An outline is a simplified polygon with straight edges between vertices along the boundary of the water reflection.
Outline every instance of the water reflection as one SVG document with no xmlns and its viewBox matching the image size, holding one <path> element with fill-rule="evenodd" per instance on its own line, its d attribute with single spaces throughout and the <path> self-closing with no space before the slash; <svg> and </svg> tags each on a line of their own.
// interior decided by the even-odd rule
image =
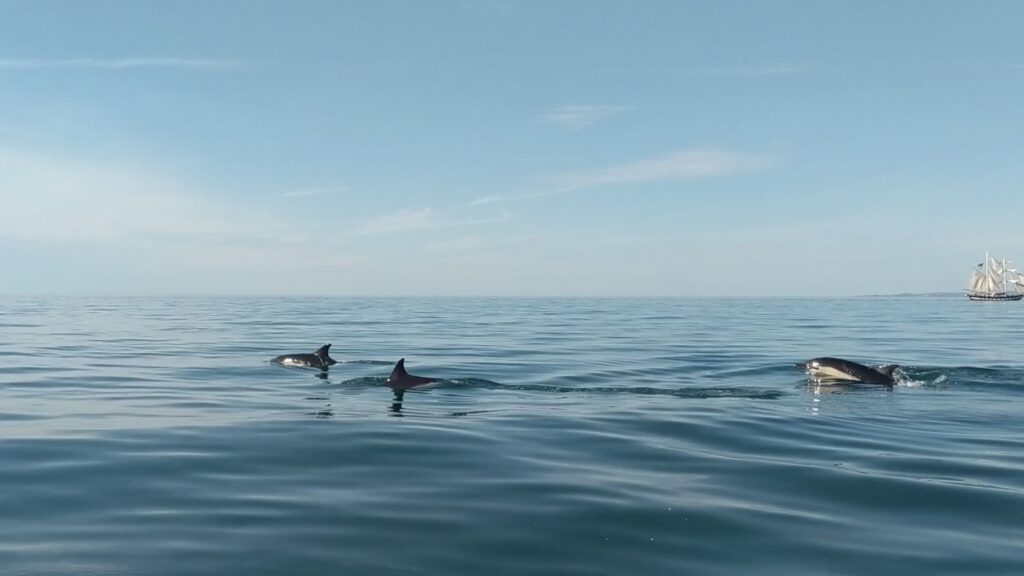
<svg viewBox="0 0 1024 576">
<path fill-rule="evenodd" d="M 326 419 L 334 416 L 334 411 L 332 405 L 330 396 L 312 396 L 304 398 L 309 401 L 324 402 L 326 403 L 313 408 L 310 412 L 306 412 L 306 416 L 311 416 L 317 419 Z"/>
<path fill-rule="evenodd" d="M 393 393 L 388 406 L 388 412 L 394 416 L 404 416 L 403 411 L 406 390 L 423 387 L 395 386 L 389 385 L 386 379 L 378 377 L 359 377 L 336 383 L 342 387 L 348 389 L 372 389 L 387 388 Z M 325 402 L 305 413 L 316 418 L 331 418 L 336 414 L 332 407 L 330 394 L 305 397 L 309 401 Z M 330 384 L 334 384 L 325 371 L 315 374 L 316 378 L 323 380 Z"/>
<path fill-rule="evenodd" d="M 894 387 L 890 385 L 867 384 L 859 382 L 813 378 L 809 377 L 807 380 L 807 387 L 812 391 L 815 396 L 856 392 L 870 390 L 875 390 L 892 392 Z"/>
<path fill-rule="evenodd" d="M 335 414 L 333 410 L 329 405 L 327 407 L 318 409 L 314 411 L 306 414 L 311 416 L 316 419 L 327 419 L 332 418 Z"/>
<path fill-rule="evenodd" d="M 395 416 L 402 416 L 401 411 L 402 411 L 405 389 L 393 388 L 394 397 L 390 407 L 390 412 Z"/>
<path fill-rule="evenodd" d="M 817 416 L 823 414 L 828 407 L 842 405 L 847 401 L 851 401 L 865 394 L 893 392 L 895 387 L 839 380 L 824 379 L 808 377 L 804 385 L 805 389 L 809 392 L 810 405 L 809 407 L 810 413 Z"/>
</svg>

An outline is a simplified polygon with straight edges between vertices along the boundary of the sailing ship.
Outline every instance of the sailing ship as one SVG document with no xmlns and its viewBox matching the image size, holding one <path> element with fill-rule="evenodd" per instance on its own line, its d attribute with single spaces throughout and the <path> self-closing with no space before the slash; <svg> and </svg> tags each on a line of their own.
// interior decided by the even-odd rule
<svg viewBox="0 0 1024 576">
<path fill-rule="evenodd" d="M 1010 267 L 1011 261 L 1004 258 L 1000 260 L 991 257 L 987 251 L 984 262 L 977 265 L 973 271 L 967 292 L 967 296 L 970 300 L 985 301 L 1016 301 L 1024 298 L 1024 276 L 1017 270 Z"/>
</svg>

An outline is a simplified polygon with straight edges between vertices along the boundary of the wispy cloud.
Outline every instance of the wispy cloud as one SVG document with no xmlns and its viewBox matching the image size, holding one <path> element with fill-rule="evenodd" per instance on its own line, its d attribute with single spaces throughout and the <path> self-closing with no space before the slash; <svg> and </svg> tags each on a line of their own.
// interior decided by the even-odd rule
<svg viewBox="0 0 1024 576">
<path fill-rule="evenodd" d="M 605 186 L 663 181 L 686 180 L 722 176 L 767 168 L 777 161 L 773 156 L 722 150 L 684 150 L 627 164 L 594 170 L 569 172 L 553 176 L 549 180 L 550 186 L 544 190 L 520 194 L 491 196 L 477 199 L 472 204 L 477 205 L 512 200 L 528 199 Z"/>
<path fill-rule="evenodd" d="M 434 212 L 430 207 L 413 210 L 404 210 L 391 214 L 384 215 L 379 217 L 352 225 L 348 229 L 349 233 L 358 235 L 381 234 L 423 229 L 433 227 L 436 223 Z"/>
<path fill-rule="evenodd" d="M 24 70 L 58 68 L 73 69 L 91 69 L 112 70 L 158 68 L 164 68 L 190 70 L 222 70 L 239 69 L 245 66 L 245 61 L 230 59 L 176 58 L 128 58 L 108 59 L 86 58 L 45 58 L 41 59 L 0 59 L 0 70 Z"/>
<path fill-rule="evenodd" d="M 94 279 L 107 290 L 117 290 L 117 281 L 101 279 L 107 275 L 154 292 L 309 292 L 308 273 L 313 270 L 331 275 L 365 261 L 356 248 L 329 241 L 330 223 L 297 219 L 249 201 L 239 202 L 184 183 L 153 168 L 0 148 L 0 243 L 27 247 L 59 262 L 75 263 L 80 259 L 107 271 Z"/>
<path fill-rule="evenodd" d="M 143 239 L 231 239 L 239 241 L 293 239 L 300 230 L 258 211 L 224 203 L 175 181 L 172 177 L 154 175 L 156 171 L 73 158 L 49 156 L 0 148 L 0 215 L 0 235 L 25 240 L 81 242 L 132 241 Z"/>
<path fill-rule="evenodd" d="M 59 285 L 76 285 L 76 274 L 89 274 L 82 284 L 85 290 L 116 291 L 121 286 L 157 293 L 320 293 L 333 290 L 376 290 L 385 274 L 375 263 L 393 247 L 424 247 L 424 237 L 443 243 L 451 232 L 487 234 L 487 225 L 510 219 L 500 211 L 422 208 L 395 212 L 350 223 L 308 214 L 296 216 L 277 209 L 279 203 L 268 197 L 262 205 L 253 198 L 239 199 L 187 183 L 155 167 L 0 147 L 0 247 L 51 260 L 52 276 L 61 278 Z M 37 290 L 54 282 L 36 266 L 19 276 L 21 284 L 0 282 L 0 290 Z M 441 261 L 443 254 L 421 251 L 434 262 Z M 10 268 L 19 269 L 17 259 Z"/>
<path fill-rule="evenodd" d="M 509 215 L 503 213 L 496 216 L 484 218 L 465 218 L 461 219 L 448 217 L 428 207 L 412 210 L 404 210 L 347 226 L 347 234 L 352 235 L 363 235 L 390 234 L 421 230 L 436 229 L 490 224 L 506 221 L 510 219 Z"/>
<path fill-rule="evenodd" d="M 574 190 L 608 185 L 671 180 L 679 180 L 720 176 L 761 168 L 770 163 L 770 158 L 762 156 L 721 150 L 692 150 L 675 152 L 669 154 L 615 167 L 588 171 L 570 172 L 553 177 L 560 189 Z"/>
<path fill-rule="evenodd" d="M 288 198 L 297 198 L 332 194 L 337 193 L 347 192 L 349 187 L 341 186 L 336 187 L 314 187 L 295 189 L 284 192 L 281 196 Z"/>
<path fill-rule="evenodd" d="M 357 236 L 479 225 L 508 220 L 508 215 L 503 213 L 482 217 L 426 207 L 398 211 L 346 225 L 317 228 L 320 224 L 294 220 L 270 209 L 219 198 L 214 194 L 181 184 L 171 177 L 156 176 L 157 170 L 107 164 L 93 161 L 28 153 L 0 147 L 0 237 L 29 241 L 85 243 L 155 241 L 166 244 L 205 243 L 287 247 L 298 250 L 298 245 L 311 244 L 311 238 L 331 238 L 340 241 Z M 345 188 L 308 188 L 293 191 L 288 197 L 303 198 Z"/>
<path fill-rule="evenodd" d="M 582 130 L 608 117 L 633 110 L 633 107 L 618 105 L 572 105 L 554 109 L 547 112 L 540 117 L 541 123 L 557 125 L 572 131 Z"/>
</svg>

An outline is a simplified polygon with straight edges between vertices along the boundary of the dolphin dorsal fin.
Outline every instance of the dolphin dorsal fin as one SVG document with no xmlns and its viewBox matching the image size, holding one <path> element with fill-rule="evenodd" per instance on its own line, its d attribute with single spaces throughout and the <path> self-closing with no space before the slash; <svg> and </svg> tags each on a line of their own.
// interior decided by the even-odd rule
<svg viewBox="0 0 1024 576">
<path fill-rule="evenodd" d="M 401 358 L 396 364 L 388 380 L 399 378 L 407 377 L 408 375 L 404 367 L 404 358 Z"/>
<path fill-rule="evenodd" d="M 896 369 L 900 366 L 893 364 L 883 365 L 876 368 L 876 371 L 888 377 L 892 378 Z"/>
<path fill-rule="evenodd" d="M 314 354 L 315 355 L 322 358 L 327 358 L 329 350 L 331 346 L 331 343 L 327 343 L 315 351 Z"/>
</svg>

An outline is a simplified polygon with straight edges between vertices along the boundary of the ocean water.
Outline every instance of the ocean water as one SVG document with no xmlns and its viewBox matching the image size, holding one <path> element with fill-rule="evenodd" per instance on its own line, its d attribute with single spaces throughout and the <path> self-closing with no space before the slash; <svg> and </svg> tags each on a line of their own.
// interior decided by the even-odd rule
<svg viewBox="0 0 1024 576">
<path fill-rule="evenodd" d="M 1024 574 L 1024 303 L 975 303 L 953 296 L 829 299 L 106 298 L 8 297 L 0 299 L 0 575 L 521 574 L 929 574 Z M 904 365 L 904 380 L 894 388 L 810 384 L 794 363 L 820 354 Z M 278 353 L 311 351 L 327 341 L 339 363 L 326 374 L 268 363 Z M 384 381 L 400 356 L 411 373 L 445 379 L 397 397 Z"/>
</svg>

